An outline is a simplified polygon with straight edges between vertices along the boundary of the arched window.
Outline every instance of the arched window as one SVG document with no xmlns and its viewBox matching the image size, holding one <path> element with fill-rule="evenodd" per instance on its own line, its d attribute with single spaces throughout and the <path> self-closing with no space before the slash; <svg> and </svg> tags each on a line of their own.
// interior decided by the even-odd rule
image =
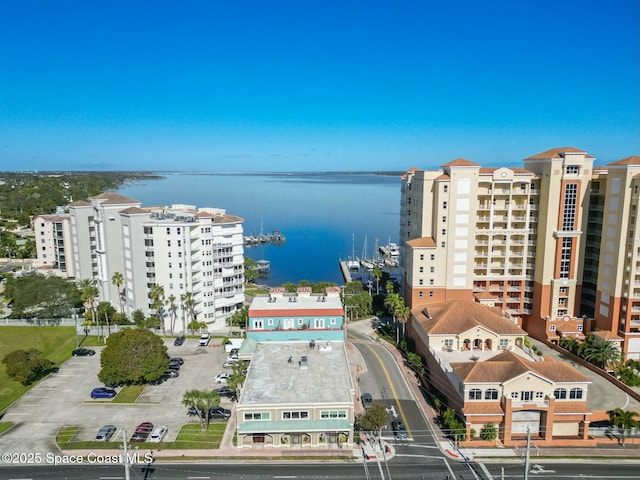
<svg viewBox="0 0 640 480">
<path fill-rule="evenodd" d="M 485 390 L 485 400 L 497 400 L 498 398 L 498 390 L 493 388 L 492 388 Z"/>
<path fill-rule="evenodd" d="M 481 400 L 482 398 L 482 390 L 478 389 L 471 389 L 469 392 L 469 400 Z"/>
<path fill-rule="evenodd" d="M 566 399 L 567 397 L 567 390 L 563 388 L 559 388 L 554 390 L 554 395 L 555 399 Z"/>
<path fill-rule="evenodd" d="M 570 399 L 582 399 L 583 397 L 583 390 L 579 388 L 572 388 L 570 391 Z"/>
</svg>

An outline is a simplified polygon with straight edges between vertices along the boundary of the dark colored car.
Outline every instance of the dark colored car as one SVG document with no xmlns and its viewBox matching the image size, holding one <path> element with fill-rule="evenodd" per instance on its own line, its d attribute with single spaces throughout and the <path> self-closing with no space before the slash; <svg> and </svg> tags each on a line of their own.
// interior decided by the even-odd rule
<svg viewBox="0 0 640 480">
<path fill-rule="evenodd" d="M 363 393 L 362 396 L 362 401 L 363 407 L 368 408 L 373 405 L 373 399 L 371 394 L 369 393 Z"/>
<path fill-rule="evenodd" d="M 139 424 L 131 437 L 130 442 L 145 442 L 153 430 L 153 424 L 150 422 L 146 422 Z"/>
<path fill-rule="evenodd" d="M 222 419 L 226 420 L 230 418 L 231 414 L 231 410 L 220 407 L 211 407 L 209 410 L 209 417 L 210 419 L 215 418 Z"/>
<path fill-rule="evenodd" d="M 405 426 L 401 420 L 393 420 L 392 423 L 392 428 L 394 432 L 395 437 L 401 440 L 405 440 L 408 439 L 408 434 Z"/>
<path fill-rule="evenodd" d="M 96 352 L 94 350 L 85 348 L 80 348 L 72 351 L 72 356 L 91 356 L 95 355 Z"/>
<path fill-rule="evenodd" d="M 179 372 L 177 370 L 171 369 L 166 370 L 161 377 L 162 378 L 174 378 L 179 376 Z"/>
<path fill-rule="evenodd" d="M 173 363 L 178 363 L 179 365 L 183 365 L 184 363 L 184 361 L 182 357 L 172 357 L 171 359 L 170 357 L 170 362 Z"/>
<path fill-rule="evenodd" d="M 106 425 L 102 427 L 101 427 L 97 433 L 95 440 L 98 441 L 103 441 L 108 442 L 116 432 L 116 427 L 113 425 Z"/>
<path fill-rule="evenodd" d="M 168 369 L 171 370 L 176 370 L 176 371 L 180 370 L 181 366 L 181 364 L 180 363 L 171 361 L 169 364 Z"/>
<path fill-rule="evenodd" d="M 185 342 L 185 338 L 184 336 L 180 336 L 176 338 L 174 342 L 174 346 L 181 346 Z"/>
<path fill-rule="evenodd" d="M 114 390 L 109 388 L 97 387 L 99 388 L 94 388 L 91 392 L 91 398 L 95 399 L 102 398 L 114 398 L 117 394 L 118 393 Z"/>
<path fill-rule="evenodd" d="M 236 394 L 234 390 L 227 386 L 215 390 L 217 394 L 221 397 L 225 397 L 233 399 L 235 399 Z"/>
</svg>

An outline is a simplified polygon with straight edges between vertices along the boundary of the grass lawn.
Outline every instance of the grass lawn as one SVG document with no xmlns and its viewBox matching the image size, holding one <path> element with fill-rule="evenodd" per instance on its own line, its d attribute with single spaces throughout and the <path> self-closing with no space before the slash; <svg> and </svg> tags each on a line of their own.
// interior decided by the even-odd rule
<svg viewBox="0 0 640 480">
<path fill-rule="evenodd" d="M 146 442 L 137 443 L 136 447 L 160 450 L 205 449 L 215 449 L 219 448 L 226 426 L 226 422 L 212 422 L 209 426 L 208 430 L 203 432 L 199 424 L 187 424 L 183 425 L 175 441 L 171 442 L 152 443 Z M 86 441 L 73 441 L 73 437 L 81 428 L 77 426 L 66 426 L 61 428 L 56 436 L 56 442 L 61 450 L 90 449 L 109 449 L 118 448 L 121 444 L 121 438 L 117 441 L 106 442 Z"/>
<path fill-rule="evenodd" d="M 6 431 L 14 425 L 14 423 L 12 422 L 0 422 L 0 435 Z"/>
<path fill-rule="evenodd" d="M 113 399 L 112 403 L 135 403 L 137 399 L 146 387 L 146 385 L 132 385 L 123 387 L 116 397 Z"/>
<path fill-rule="evenodd" d="M 74 327 L 46 326 L 0 326 L 0 360 L 14 350 L 35 348 L 42 352 L 42 356 L 58 365 L 69 357 L 71 352 L 76 346 Z M 13 380 L 6 375 L 5 365 L 0 362 L 0 413 L 18 398 L 31 388 Z"/>
</svg>

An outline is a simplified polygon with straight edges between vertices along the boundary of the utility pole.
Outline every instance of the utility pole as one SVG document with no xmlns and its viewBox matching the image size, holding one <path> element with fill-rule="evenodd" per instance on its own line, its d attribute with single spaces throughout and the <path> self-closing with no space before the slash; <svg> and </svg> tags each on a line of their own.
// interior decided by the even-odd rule
<svg viewBox="0 0 640 480">
<path fill-rule="evenodd" d="M 525 456 L 525 463 L 524 480 L 528 480 L 529 476 L 529 460 L 530 446 L 530 442 L 531 436 L 530 427 L 527 427 L 527 440 Z"/>
<path fill-rule="evenodd" d="M 128 458 L 127 443 L 127 438 L 126 429 L 123 428 L 123 460 L 125 472 L 125 480 L 130 480 L 130 474 Z"/>
</svg>

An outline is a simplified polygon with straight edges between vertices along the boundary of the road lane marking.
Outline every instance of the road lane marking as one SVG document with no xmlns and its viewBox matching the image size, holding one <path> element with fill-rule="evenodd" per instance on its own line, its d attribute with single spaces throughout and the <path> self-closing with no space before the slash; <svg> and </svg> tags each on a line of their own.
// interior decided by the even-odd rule
<svg viewBox="0 0 640 480">
<path fill-rule="evenodd" d="M 400 404 L 397 393 L 394 387 L 393 383 L 387 370 L 381 358 L 378 353 L 374 350 L 370 344 L 364 344 L 372 353 L 378 360 L 390 387 L 395 401 L 398 407 L 399 413 L 407 430 L 407 436 L 412 437 L 411 431 L 409 427 L 402 407 Z"/>
</svg>

